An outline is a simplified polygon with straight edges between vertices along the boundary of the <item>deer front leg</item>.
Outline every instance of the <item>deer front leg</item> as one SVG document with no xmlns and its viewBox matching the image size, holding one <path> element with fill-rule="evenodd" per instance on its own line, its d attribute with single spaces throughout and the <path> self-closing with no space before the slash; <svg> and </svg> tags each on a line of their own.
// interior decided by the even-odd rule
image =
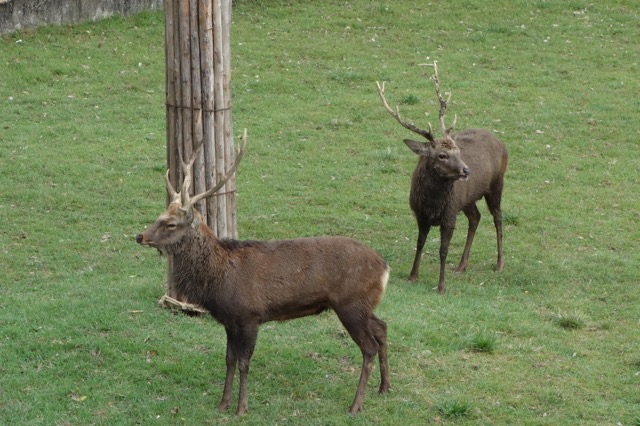
<svg viewBox="0 0 640 426">
<path fill-rule="evenodd" d="M 454 228 L 441 226 L 441 242 L 439 254 L 440 256 L 440 267 L 439 280 L 438 284 L 437 291 L 441 294 L 445 292 L 445 280 L 446 260 L 448 253 L 449 244 L 452 237 Z"/>
<path fill-rule="evenodd" d="M 230 406 L 233 383 L 237 361 L 237 357 L 233 337 L 230 331 L 227 329 L 227 339 L 226 362 L 226 375 L 222 398 L 218 406 L 218 411 L 226 411 Z"/>
<path fill-rule="evenodd" d="M 412 282 L 416 280 L 418 276 L 423 248 L 430 230 L 430 225 L 422 225 L 419 221 L 418 224 L 419 232 L 418 236 L 415 256 L 412 268 L 409 276 L 407 279 Z"/>
<path fill-rule="evenodd" d="M 238 343 L 239 351 L 238 351 L 239 385 L 239 397 L 236 415 L 239 416 L 246 414 L 248 410 L 248 378 L 250 362 L 255 346 L 257 340 L 258 328 L 257 324 L 244 326 L 240 332 L 240 339 Z"/>
</svg>

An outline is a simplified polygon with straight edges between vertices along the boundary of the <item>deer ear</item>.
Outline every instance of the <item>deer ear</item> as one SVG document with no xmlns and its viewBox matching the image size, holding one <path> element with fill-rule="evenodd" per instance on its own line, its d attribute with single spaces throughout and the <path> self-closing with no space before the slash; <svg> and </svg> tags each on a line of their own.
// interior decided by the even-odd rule
<svg viewBox="0 0 640 426">
<path fill-rule="evenodd" d="M 430 152 L 430 148 L 428 143 L 421 142 L 408 139 L 404 139 L 404 143 L 416 154 L 422 156 L 429 156 Z"/>
</svg>

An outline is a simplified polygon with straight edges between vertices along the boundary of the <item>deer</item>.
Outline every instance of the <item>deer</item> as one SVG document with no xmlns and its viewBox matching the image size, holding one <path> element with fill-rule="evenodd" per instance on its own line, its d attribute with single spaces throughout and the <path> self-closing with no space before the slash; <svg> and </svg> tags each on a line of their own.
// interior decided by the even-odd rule
<svg viewBox="0 0 640 426">
<path fill-rule="evenodd" d="M 378 393 L 385 394 L 391 387 L 387 350 L 387 324 L 372 313 L 385 294 L 390 271 L 388 264 L 376 251 L 353 239 L 341 236 L 309 237 L 286 240 L 250 241 L 217 238 L 194 206 L 200 201 L 214 195 L 235 172 L 243 156 L 246 140 L 246 128 L 234 163 L 219 181 L 207 191 L 191 196 L 192 166 L 197 153 L 195 149 L 189 162 L 180 161 L 184 177 L 180 193 L 173 188 L 167 171 L 166 188 L 171 200 L 167 208 L 150 227 L 136 237 L 137 243 L 157 250 L 172 261 L 173 268 L 169 278 L 175 285 L 180 299 L 204 309 L 226 330 L 226 375 L 219 410 L 224 412 L 230 407 L 235 371 L 239 371 L 239 396 L 236 415 L 241 416 L 248 412 L 248 374 L 260 324 L 271 321 L 283 321 L 318 314 L 330 309 L 334 311 L 353 340 L 361 350 L 363 361 L 355 397 L 348 411 L 353 416 L 362 409 L 365 391 L 377 354 L 379 361 L 381 381 Z"/>
<path fill-rule="evenodd" d="M 376 82 L 383 108 L 405 128 L 425 138 L 426 142 L 404 139 L 404 143 L 420 158 L 412 176 L 409 200 L 418 225 L 418 234 L 415 256 L 408 280 L 413 283 L 418 277 L 423 248 L 431 227 L 440 227 L 440 246 L 439 250 L 440 266 L 437 290 L 439 294 L 445 293 L 445 278 L 446 260 L 458 213 L 462 211 L 468 219 L 467 237 L 461 260 L 454 272 L 464 272 L 468 266 L 470 250 L 481 216 L 476 204 L 483 196 L 493 219 L 496 230 L 498 255 L 495 270 L 502 271 L 504 267 L 501 201 L 508 155 L 505 145 L 497 136 L 488 130 L 473 128 L 452 134 L 457 118 L 456 114 L 450 128 L 445 125 L 445 113 L 451 97 L 450 91 L 446 101 L 441 94 L 438 76 L 437 63 L 433 62 L 434 72 L 433 78 L 436 94 L 440 105 L 439 120 L 443 138 L 435 138 L 430 122 L 428 130 L 421 129 L 401 117 L 398 106 L 392 110 L 385 97 L 385 83 Z"/>
</svg>

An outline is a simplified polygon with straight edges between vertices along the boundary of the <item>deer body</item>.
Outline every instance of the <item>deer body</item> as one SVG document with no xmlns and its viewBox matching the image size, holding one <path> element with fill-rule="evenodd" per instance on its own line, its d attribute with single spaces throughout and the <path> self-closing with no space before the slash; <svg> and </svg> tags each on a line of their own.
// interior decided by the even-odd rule
<svg viewBox="0 0 640 426">
<path fill-rule="evenodd" d="M 354 415 L 361 409 L 366 386 L 377 354 L 380 362 L 381 380 L 379 392 L 384 393 L 390 388 L 385 323 L 374 315 L 373 311 L 382 299 L 389 275 L 388 265 L 375 251 L 354 240 L 344 237 L 303 238 L 279 241 L 249 241 L 219 240 L 192 206 L 201 199 L 200 194 L 189 200 L 188 191 L 191 164 L 182 164 L 186 174 L 182 195 L 175 192 L 167 179 L 167 188 L 174 200 L 153 225 L 136 237 L 139 244 L 155 248 L 172 259 L 173 267 L 171 279 L 180 299 L 206 308 L 215 320 L 223 325 L 227 334 L 226 377 L 222 398 L 218 408 L 225 411 L 230 405 L 232 388 L 236 368 L 240 375 L 240 391 L 236 415 L 245 414 L 248 409 L 247 380 L 250 362 L 257 339 L 259 325 L 272 320 L 282 321 L 315 314 L 332 308 L 362 352 L 363 364 L 356 394 L 349 411 Z M 241 150 L 233 170 L 241 157 Z"/>
<path fill-rule="evenodd" d="M 372 250 L 354 240 L 344 237 L 323 237 L 273 241 L 251 241 L 219 240 L 204 223 L 200 223 L 197 229 L 190 229 L 184 237 L 183 243 L 172 252 L 167 252 L 173 259 L 172 280 L 175 284 L 181 300 L 205 307 L 217 321 L 226 326 L 242 321 L 260 324 L 273 320 L 282 321 L 319 313 L 328 309 L 340 309 L 345 300 L 352 300 L 366 304 L 372 310 L 381 300 L 386 286 L 387 268 L 385 261 Z M 142 243 L 165 251 L 148 236 L 155 230 L 151 227 L 148 234 L 143 233 Z M 341 267 L 345 259 L 350 263 Z"/>
<path fill-rule="evenodd" d="M 434 63 L 434 82 L 440 106 L 439 120 L 444 137 L 439 139 L 435 138 L 430 125 L 428 132 L 401 118 L 397 106 L 395 112 L 388 104 L 384 95 L 384 85 L 378 84 L 379 95 L 386 110 L 404 127 L 424 137 L 428 142 L 422 142 L 405 139 L 405 144 L 420 157 L 412 178 L 410 196 L 410 206 L 415 215 L 418 226 L 418 236 L 414 261 L 408 280 L 415 281 L 418 277 L 422 251 L 431 227 L 441 226 L 441 238 L 439 254 L 440 266 L 438 290 L 441 294 L 445 291 L 445 277 L 446 261 L 450 242 L 455 226 L 457 214 L 461 211 L 467 216 L 469 223 L 466 241 L 461 260 L 455 272 L 462 272 L 467 268 L 470 250 L 481 215 L 476 205 L 477 201 L 484 197 L 494 220 L 496 229 L 498 258 L 496 268 L 497 272 L 504 268 L 504 260 L 502 248 L 502 224 L 501 201 L 508 156 L 505 146 L 493 133 L 482 129 L 468 129 L 451 136 L 454 125 L 447 129 L 443 118 L 448 103 L 441 97 L 437 72 L 437 64 Z"/>
<path fill-rule="evenodd" d="M 455 272 L 463 272 L 467 267 L 470 250 L 481 215 L 476 205 L 477 201 L 484 197 L 494 220 L 497 234 L 498 256 L 496 270 L 501 271 L 504 266 L 502 247 L 502 231 L 501 198 L 508 155 L 503 143 L 493 133 L 480 129 L 470 129 L 458 133 L 453 138 L 459 149 L 459 155 L 450 155 L 462 164 L 458 167 L 466 168 L 468 174 L 462 179 L 455 177 L 457 167 L 453 167 L 454 177 L 443 176 L 433 162 L 438 162 L 438 158 L 426 155 L 424 150 L 417 150 L 412 147 L 423 142 L 405 141 L 420 157 L 412 178 L 410 197 L 410 206 L 414 213 L 418 226 L 418 238 L 413 266 L 408 279 L 414 282 L 418 276 L 422 251 L 431 227 L 441 226 L 440 267 L 438 291 L 445 292 L 445 268 L 449 245 L 455 227 L 457 214 L 462 210 L 469 220 L 467 239 L 461 260 Z"/>
</svg>

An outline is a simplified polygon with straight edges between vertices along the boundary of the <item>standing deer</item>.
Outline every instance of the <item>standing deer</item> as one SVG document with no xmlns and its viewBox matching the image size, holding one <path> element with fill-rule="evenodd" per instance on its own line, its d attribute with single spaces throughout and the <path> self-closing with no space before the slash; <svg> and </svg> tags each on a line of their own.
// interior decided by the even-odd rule
<svg viewBox="0 0 640 426">
<path fill-rule="evenodd" d="M 348 412 L 355 415 L 362 407 L 365 390 L 377 354 L 379 358 L 381 378 L 379 393 L 388 392 L 390 384 L 387 350 L 386 324 L 372 313 L 382 299 L 389 276 L 389 266 L 376 252 L 356 241 L 345 237 L 302 238 L 282 241 L 250 241 L 220 240 L 213 233 L 194 206 L 200 201 L 215 194 L 235 172 L 242 157 L 246 140 L 246 130 L 242 145 L 230 170 L 214 187 L 203 193 L 190 197 L 189 193 L 192 177 L 192 166 L 197 150 L 188 164 L 182 163 L 184 178 L 181 192 L 177 193 L 172 186 L 167 171 L 166 186 L 172 202 L 154 224 L 135 238 L 139 244 L 155 248 L 173 260 L 172 280 L 181 299 L 189 303 L 203 307 L 225 328 L 227 338 L 226 361 L 226 377 L 219 410 L 226 410 L 230 406 L 232 389 L 236 367 L 240 375 L 240 389 L 236 415 L 244 415 L 248 409 L 247 382 L 250 362 L 257 339 L 259 325 L 269 321 L 282 321 L 317 314 L 332 308 L 362 352 L 363 363 L 355 398 Z"/>
<path fill-rule="evenodd" d="M 455 271 L 462 272 L 467 268 L 470 250 L 481 215 L 476 205 L 476 201 L 484 197 L 494 220 L 497 236 L 497 247 L 498 255 L 496 271 L 501 271 L 505 265 L 502 248 L 502 224 L 501 199 L 505 173 L 508 161 L 508 153 L 503 143 L 491 132 L 481 129 L 470 129 L 459 132 L 452 137 L 451 133 L 455 125 L 456 116 L 451 127 L 447 128 L 444 119 L 446 109 L 451 93 L 445 102 L 440 91 L 436 64 L 434 61 L 434 85 L 440 105 L 439 119 L 444 138 L 435 139 L 430 123 L 428 131 L 420 129 L 400 116 L 398 106 L 394 111 L 387 103 L 384 93 L 384 84 L 377 83 L 379 94 L 385 109 L 404 127 L 426 138 L 429 142 L 422 142 L 405 139 L 404 143 L 420 157 L 412 178 L 410 197 L 410 206 L 414 213 L 418 224 L 418 235 L 415 258 L 408 280 L 415 281 L 418 277 L 422 251 L 428 234 L 432 226 L 441 226 L 440 259 L 440 269 L 437 291 L 443 294 L 445 290 L 445 269 L 448 250 L 455 226 L 457 213 L 463 211 L 469 222 L 467 237 L 461 260 Z"/>
</svg>

